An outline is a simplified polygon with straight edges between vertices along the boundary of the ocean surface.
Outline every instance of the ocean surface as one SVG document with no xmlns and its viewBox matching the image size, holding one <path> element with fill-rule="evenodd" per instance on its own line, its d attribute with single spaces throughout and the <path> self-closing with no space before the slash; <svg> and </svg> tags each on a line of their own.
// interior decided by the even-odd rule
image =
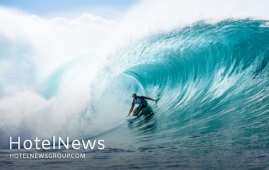
<svg viewBox="0 0 269 170">
<path fill-rule="evenodd" d="M 91 99 L 83 109 L 74 116 L 77 124 L 65 123 L 66 127 L 73 130 L 72 138 L 87 139 L 104 139 L 106 147 L 104 150 L 59 150 L 60 153 L 86 153 L 86 159 L 10 159 L 9 154 L 16 151 L 11 151 L 4 146 L 0 151 L 0 169 L 120 169 L 259 169 L 269 169 L 269 28 L 269 21 L 248 19 L 238 20 L 232 19 L 211 23 L 201 21 L 166 32 L 149 35 L 127 45 L 111 55 L 111 61 L 99 74 L 91 88 Z M 45 98 L 49 99 L 56 95 L 63 77 L 70 73 L 73 68 L 87 67 L 77 60 L 68 63 L 58 69 L 42 84 L 42 88 L 36 90 Z M 159 99 L 158 103 L 148 101 L 152 108 L 152 113 L 141 117 L 131 124 L 125 120 L 132 102 L 131 94 L 135 92 L 139 95 Z M 80 123 L 90 125 L 81 128 L 88 133 L 81 134 L 81 130 L 75 127 Z M 58 134 L 63 137 L 71 134 L 67 132 Z M 32 152 L 57 152 L 55 151 L 37 151 Z M 30 152 L 24 150 L 18 152 Z M 30 136 L 25 135 L 25 139 Z M 99 123 L 103 121 L 108 123 Z"/>
</svg>

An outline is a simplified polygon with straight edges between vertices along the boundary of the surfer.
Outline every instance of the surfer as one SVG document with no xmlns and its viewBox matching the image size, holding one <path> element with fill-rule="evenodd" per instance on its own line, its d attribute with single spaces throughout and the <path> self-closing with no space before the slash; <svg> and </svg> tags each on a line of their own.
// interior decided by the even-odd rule
<svg viewBox="0 0 269 170">
<path fill-rule="evenodd" d="M 133 99 L 131 107 L 129 113 L 127 117 L 130 115 L 134 108 L 134 105 L 137 104 L 139 105 L 137 110 L 136 108 L 133 113 L 133 116 L 137 116 L 139 112 L 143 109 L 147 107 L 148 104 L 146 100 L 151 100 L 156 102 L 159 100 L 155 100 L 151 98 L 143 96 L 137 96 L 136 93 L 132 94 Z"/>
</svg>

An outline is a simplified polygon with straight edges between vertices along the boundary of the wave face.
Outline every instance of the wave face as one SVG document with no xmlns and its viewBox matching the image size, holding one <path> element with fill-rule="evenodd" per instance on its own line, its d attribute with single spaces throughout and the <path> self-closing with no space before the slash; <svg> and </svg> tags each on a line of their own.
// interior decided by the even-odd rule
<svg viewBox="0 0 269 170">
<path fill-rule="evenodd" d="M 115 113 L 125 116 L 128 112 L 131 102 L 131 94 L 136 91 L 138 94 L 160 99 L 157 104 L 150 103 L 154 113 L 140 118 L 134 123 L 125 123 L 98 136 L 107 140 L 108 154 L 112 154 L 111 162 L 101 167 L 121 166 L 127 168 L 131 166 L 143 168 L 167 168 L 174 167 L 186 169 L 198 168 L 212 169 L 221 167 L 225 169 L 245 169 L 250 167 L 257 168 L 268 167 L 269 127 L 268 121 L 269 113 L 269 95 L 268 91 L 269 79 L 269 69 L 268 65 L 269 55 L 269 30 L 267 21 L 255 20 L 226 20 L 213 24 L 208 24 L 202 21 L 196 23 L 188 27 L 181 28 L 168 33 L 150 36 L 132 45 L 119 54 L 121 60 L 113 63 L 106 71 L 98 87 L 104 90 L 98 99 L 107 103 L 105 99 L 112 97 L 116 103 L 110 110 L 124 105 L 124 110 Z M 101 88 L 100 84 L 108 84 Z M 89 157 L 95 157 L 89 153 Z"/>
<path fill-rule="evenodd" d="M 130 133 L 136 133 L 135 138 L 140 141 L 148 141 L 159 146 L 177 146 L 191 148 L 201 146 L 205 149 L 226 149 L 231 150 L 264 149 L 269 147 L 268 115 L 269 109 L 268 81 L 269 77 L 268 67 L 269 53 L 269 30 L 267 21 L 255 20 L 226 20 L 213 24 L 208 24 L 202 21 L 196 23 L 191 26 L 178 29 L 168 33 L 150 36 L 136 43 L 120 54 L 121 59 L 117 66 L 113 62 L 113 68 L 109 70 L 110 74 L 105 78 L 112 77 L 111 82 L 105 89 L 103 96 L 107 96 L 113 93 L 115 101 L 122 101 L 126 106 L 130 105 L 132 92 L 160 99 L 158 104 L 151 103 L 155 114 L 149 118 L 142 118 L 137 122 L 129 126 Z M 123 132 L 119 133 L 117 128 L 112 136 L 123 134 Z"/>
</svg>

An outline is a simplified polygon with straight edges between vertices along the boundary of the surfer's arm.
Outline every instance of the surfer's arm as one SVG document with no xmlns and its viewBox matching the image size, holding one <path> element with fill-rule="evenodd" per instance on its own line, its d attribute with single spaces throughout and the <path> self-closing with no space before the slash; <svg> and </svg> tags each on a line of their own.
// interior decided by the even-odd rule
<svg viewBox="0 0 269 170">
<path fill-rule="evenodd" d="M 133 110 L 134 106 L 134 102 L 133 102 L 130 109 L 129 113 L 127 117 L 128 117 Z"/>
<path fill-rule="evenodd" d="M 151 100 L 156 102 L 158 101 L 149 97 L 144 96 L 143 95 L 144 99 Z"/>
</svg>

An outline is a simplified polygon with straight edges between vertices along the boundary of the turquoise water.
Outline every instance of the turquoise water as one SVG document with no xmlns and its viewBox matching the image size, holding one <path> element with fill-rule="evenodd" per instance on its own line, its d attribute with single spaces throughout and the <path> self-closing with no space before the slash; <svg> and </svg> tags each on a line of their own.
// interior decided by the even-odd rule
<svg viewBox="0 0 269 170">
<path fill-rule="evenodd" d="M 106 142 L 106 149 L 102 151 L 85 151 L 87 159 L 69 161 L 65 160 L 56 160 L 18 161 L 8 159 L 1 163 L 3 168 L 21 166 L 27 169 L 34 169 L 40 164 L 45 168 L 56 169 L 64 167 L 72 169 L 104 168 L 109 169 L 162 169 L 166 168 L 187 169 L 269 169 L 269 68 L 268 64 L 269 56 L 269 32 L 268 21 L 246 19 L 248 20 L 227 20 L 212 24 L 208 24 L 202 21 L 195 23 L 190 26 L 176 29 L 167 33 L 151 35 L 140 40 L 119 51 L 115 55 L 121 57 L 117 60 L 112 62 L 102 74 L 95 87 L 99 95 L 95 95 L 95 103 L 90 103 L 88 109 L 96 114 L 105 107 L 111 108 L 119 106 L 125 109 L 118 113 L 125 117 L 130 106 L 132 92 L 142 95 L 160 99 L 157 104 L 149 102 L 152 107 L 153 114 L 143 116 L 133 123 L 129 123 L 124 121 L 101 133 L 97 133 L 93 138 L 103 138 Z M 118 103 L 112 106 L 106 106 L 109 101 Z M 7 152 L 2 150 L 2 160 Z"/>
<path fill-rule="evenodd" d="M 269 71 L 268 67 L 269 53 L 269 29 L 265 21 L 245 20 L 227 20 L 214 24 L 207 24 L 200 22 L 190 26 L 160 35 L 153 36 L 143 39 L 123 54 L 135 60 L 129 62 L 132 66 L 126 68 L 118 77 L 115 86 L 122 84 L 127 87 L 126 91 L 135 91 L 142 94 L 148 94 L 160 99 L 157 105 L 152 104 L 155 113 L 152 117 L 139 120 L 137 124 L 129 126 L 129 129 L 124 126 L 108 134 L 108 141 L 112 138 L 124 138 L 114 143 L 122 143 L 128 134 L 132 135 L 132 140 L 127 139 L 126 144 L 142 151 L 136 154 L 151 160 L 150 156 L 158 157 L 160 162 L 166 162 L 165 164 L 177 167 L 204 167 L 208 168 L 233 167 L 268 167 L 269 129 L 269 102 L 268 87 Z M 123 61 L 122 68 L 129 61 Z M 182 159 L 188 162 L 180 163 Z"/>
</svg>

